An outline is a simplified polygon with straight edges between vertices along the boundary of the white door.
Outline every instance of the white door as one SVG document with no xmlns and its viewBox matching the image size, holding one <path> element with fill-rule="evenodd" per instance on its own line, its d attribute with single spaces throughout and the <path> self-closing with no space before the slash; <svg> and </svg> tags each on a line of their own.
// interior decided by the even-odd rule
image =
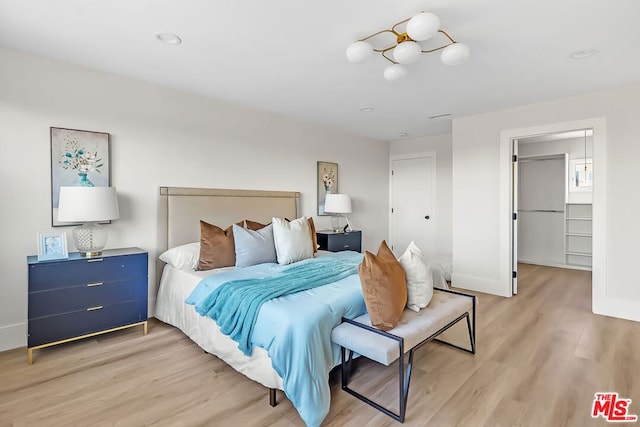
<svg viewBox="0 0 640 427">
<path fill-rule="evenodd" d="M 398 256 L 404 252 L 409 244 L 413 240 L 426 256 L 433 256 L 435 252 L 435 183 L 435 153 L 419 157 L 407 158 L 391 158 L 391 195 L 390 246 L 394 253 Z"/>
</svg>

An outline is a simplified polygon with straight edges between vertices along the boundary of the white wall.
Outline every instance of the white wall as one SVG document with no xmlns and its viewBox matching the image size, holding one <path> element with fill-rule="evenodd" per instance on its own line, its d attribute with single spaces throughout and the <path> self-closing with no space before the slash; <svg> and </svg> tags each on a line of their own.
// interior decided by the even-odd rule
<svg viewBox="0 0 640 427">
<path fill-rule="evenodd" d="M 263 112 L 28 55 L 0 49 L 0 171 L 2 242 L 0 246 L 0 350 L 26 345 L 27 295 L 27 270 L 25 257 L 37 252 L 36 233 L 50 231 L 50 126 L 106 132 L 111 134 L 112 185 L 118 188 L 121 218 L 110 225 L 108 247 L 138 246 L 150 252 L 150 299 L 155 299 L 155 259 L 157 255 L 157 202 L 159 186 L 177 186 L 301 191 L 301 215 L 316 215 L 316 160 L 334 161 L 339 164 L 340 191 L 352 194 L 354 204 L 353 222 L 363 230 L 363 248 L 373 250 L 388 234 L 388 144 L 345 134 Z M 319 229 L 330 226 L 328 217 L 316 218 Z"/>
<path fill-rule="evenodd" d="M 450 254 L 452 250 L 452 189 L 451 185 L 452 181 L 452 153 L 451 134 L 426 137 L 390 142 L 390 155 L 408 154 L 434 151 L 436 154 L 436 209 L 437 225 L 435 233 L 435 250 L 436 254 Z"/>
<path fill-rule="evenodd" d="M 640 320 L 640 283 L 637 279 L 638 236 L 640 236 L 640 197 L 634 197 L 637 193 L 636 183 L 640 177 L 640 171 L 634 166 L 640 155 L 640 146 L 637 142 L 640 126 L 637 115 L 640 110 L 640 83 L 601 92 L 539 104 L 456 119 L 453 124 L 453 225 L 454 283 L 459 286 L 491 293 L 502 294 L 505 288 L 501 274 L 501 261 L 507 254 L 501 252 L 501 218 L 508 217 L 508 212 L 502 212 L 501 171 L 506 167 L 501 162 L 501 133 L 508 130 L 604 117 L 606 124 L 603 140 L 604 176 L 597 176 L 598 170 L 594 170 L 594 181 L 604 182 L 604 192 L 606 196 L 604 230 L 597 231 L 606 238 L 606 268 L 603 279 L 606 297 L 620 303 L 620 309 L 610 306 L 607 314 Z M 597 160 L 594 152 L 594 167 Z"/>
</svg>

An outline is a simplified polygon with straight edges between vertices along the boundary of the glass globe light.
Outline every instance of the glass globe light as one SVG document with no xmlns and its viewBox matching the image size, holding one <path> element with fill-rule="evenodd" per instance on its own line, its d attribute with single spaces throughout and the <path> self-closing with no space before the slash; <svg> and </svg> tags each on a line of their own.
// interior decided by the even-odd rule
<svg viewBox="0 0 640 427">
<path fill-rule="evenodd" d="M 465 62 L 469 59 L 470 55 L 470 50 L 468 46 L 462 43 L 455 43 L 448 46 L 442 50 L 441 57 L 442 62 L 446 65 L 451 66 L 459 65 Z"/>
<path fill-rule="evenodd" d="M 373 51 L 372 47 L 369 43 L 362 41 L 357 41 L 348 46 L 346 53 L 347 60 L 353 63 L 361 63 L 365 61 L 368 57 L 372 55 Z"/>
<path fill-rule="evenodd" d="M 421 12 L 410 19 L 407 24 L 407 33 L 413 40 L 420 41 L 427 40 L 436 34 L 440 27 L 440 19 L 435 15 L 428 12 Z"/>
<path fill-rule="evenodd" d="M 407 75 L 406 68 L 399 64 L 392 64 L 385 68 L 383 75 L 384 75 L 385 80 L 389 81 L 393 81 L 401 79 Z"/>
<path fill-rule="evenodd" d="M 409 64 L 415 62 L 420 57 L 421 53 L 421 48 L 419 44 L 413 41 L 404 41 L 396 46 L 393 50 L 393 56 L 396 61 L 401 64 Z"/>
</svg>

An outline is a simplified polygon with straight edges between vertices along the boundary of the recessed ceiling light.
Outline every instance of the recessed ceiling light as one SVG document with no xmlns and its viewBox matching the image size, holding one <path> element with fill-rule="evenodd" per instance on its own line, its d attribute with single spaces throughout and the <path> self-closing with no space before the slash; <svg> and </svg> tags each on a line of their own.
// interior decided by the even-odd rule
<svg viewBox="0 0 640 427">
<path fill-rule="evenodd" d="M 182 41 L 180 37 L 172 33 L 160 32 L 154 34 L 155 38 L 160 41 L 167 44 L 173 45 L 177 45 L 181 44 Z"/>
<path fill-rule="evenodd" d="M 441 114 L 435 115 L 429 117 L 429 119 L 438 119 L 449 118 L 451 117 L 451 113 L 445 113 Z"/>
<path fill-rule="evenodd" d="M 374 108 L 372 107 L 362 107 L 358 110 L 360 110 L 360 112 L 373 112 L 374 110 Z"/>
<path fill-rule="evenodd" d="M 402 137 L 406 137 L 408 134 L 405 132 L 400 132 L 399 131 L 398 136 Z"/>
<path fill-rule="evenodd" d="M 594 49 L 581 49 L 583 50 L 578 50 L 573 52 L 570 54 L 570 58 L 575 59 L 581 59 L 590 57 L 598 53 L 598 51 Z"/>
</svg>

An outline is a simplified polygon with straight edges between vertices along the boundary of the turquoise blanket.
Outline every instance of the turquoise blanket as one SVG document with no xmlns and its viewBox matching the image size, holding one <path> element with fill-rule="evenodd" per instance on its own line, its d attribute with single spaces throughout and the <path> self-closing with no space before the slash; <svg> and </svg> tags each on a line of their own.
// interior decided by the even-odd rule
<svg viewBox="0 0 640 427">
<path fill-rule="evenodd" d="M 321 286 L 340 280 L 352 274 L 357 274 L 357 267 L 359 263 L 353 260 L 328 258 L 311 258 L 291 265 L 272 276 L 246 279 L 234 280 L 225 283 L 203 297 L 199 298 L 197 289 L 187 298 L 187 303 L 195 305 L 195 309 L 200 315 L 212 318 L 218 325 L 223 333 L 238 342 L 238 347 L 245 355 L 250 356 L 253 349 L 251 338 L 259 312 L 263 304 L 272 299 Z"/>
<path fill-rule="evenodd" d="M 264 348 L 268 353 L 274 369 L 283 380 L 283 389 L 307 426 L 319 426 L 329 410 L 330 402 L 329 371 L 340 362 L 339 348 L 331 343 L 330 336 L 331 330 L 340 323 L 342 317 L 354 318 L 366 312 L 359 279 L 356 270 L 363 256 L 353 252 L 341 252 L 287 266 L 272 264 L 263 264 L 209 276 L 201 282 L 187 299 L 187 303 L 195 305 L 200 314 L 219 316 L 218 324 L 236 336 L 248 340 L 244 345 L 249 352 L 255 346 Z M 263 301 L 272 295 L 277 295 L 269 300 Z M 227 313 L 228 318 L 222 317 L 222 313 Z"/>
</svg>

